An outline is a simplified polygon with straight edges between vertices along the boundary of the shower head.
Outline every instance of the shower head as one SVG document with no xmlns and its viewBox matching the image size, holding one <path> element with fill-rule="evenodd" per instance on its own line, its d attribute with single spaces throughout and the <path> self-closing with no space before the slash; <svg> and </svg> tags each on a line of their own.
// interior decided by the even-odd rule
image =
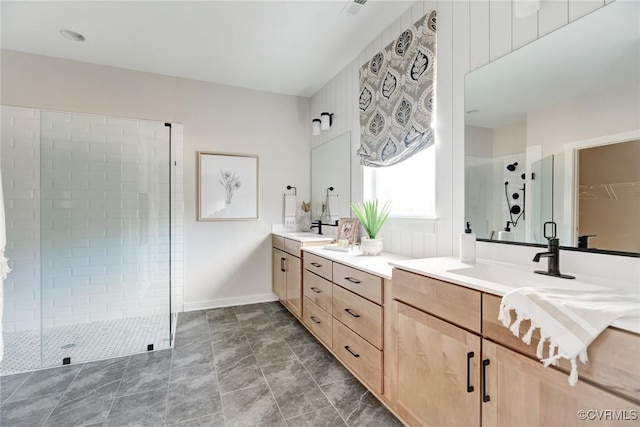
<svg viewBox="0 0 640 427">
<path fill-rule="evenodd" d="M 506 168 L 509 171 L 515 171 L 518 164 L 518 162 L 514 162 L 514 163 L 507 165 Z"/>
</svg>

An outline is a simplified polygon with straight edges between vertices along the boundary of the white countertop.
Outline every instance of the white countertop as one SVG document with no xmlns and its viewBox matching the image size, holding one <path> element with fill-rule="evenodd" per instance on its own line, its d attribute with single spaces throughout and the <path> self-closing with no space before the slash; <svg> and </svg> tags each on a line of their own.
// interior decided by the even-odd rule
<svg viewBox="0 0 640 427">
<path fill-rule="evenodd" d="M 309 242 L 331 242 L 335 239 L 333 237 L 324 235 L 318 235 L 317 233 L 307 232 L 301 232 L 279 231 L 273 231 L 272 234 L 292 240 L 294 240 L 302 243 Z"/>
<path fill-rule="evenodd" d="M 410 260 L 410 257 L 394 254 L 384 252 L 377 256 L 363 255 L 361 251 L 357 250 L 352 252 L 342 252 L 324 249 L 322 246 L 317 246 L 313 247 L 304 247 L 303 251 L 315 254 L 331 260 L 390 280 L 392 276 L 392 269 L 391 262 L 398 262 Z"/>
<path fill-rule="evenodd" d="M 502 296 L 515 288 L 524 287 L 550 287 L 589 291 L 593 290 L 612 289 L 626 294 L 640 296 L 640 283 L 626 282 L 599 277 L 578 275 L 575 279 L 565 279 L 536 274 L 532 271 L 546 268 L 546 263 L 539 265 L 535 264 L 531 266 L 502 263 L 489 260 L 478 259 L 474 264 L 461 263 L 458 258 L 450 257 L 439 257 L 437 258 L 417 259 L 402 261 L 390 261 L 391 266 L 404 270 L 438 279 L 495 295 Z M 614 322 L 612 326 L 640 334 L 640 306 L 637 318 L 627 317 Z"/>
</svg>

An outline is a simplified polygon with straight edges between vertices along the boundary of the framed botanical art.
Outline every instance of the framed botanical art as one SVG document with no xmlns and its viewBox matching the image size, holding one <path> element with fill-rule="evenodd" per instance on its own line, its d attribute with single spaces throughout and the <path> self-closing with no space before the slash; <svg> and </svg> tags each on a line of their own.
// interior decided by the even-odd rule
<svg viewBox="0 0 640 427">
<path fill-rule="evenodd" d="M 341 218 L 338 222 L 338 227 L 337 232 L 336 239 L 339 245 L 346 240 L 346 245 L 352 246 L 357 243 L 357 239 L 360 223 L 358 219 L 354 218 Z"/>
<path fill-rule="evenodd" d="M 257 155 L 207 152 L 198 152 L 198 179 L 199 183 L 198 212 L 198 221 L 239 220 L 254 220 L 259 218 L 259 163 Z"/>
</svg>

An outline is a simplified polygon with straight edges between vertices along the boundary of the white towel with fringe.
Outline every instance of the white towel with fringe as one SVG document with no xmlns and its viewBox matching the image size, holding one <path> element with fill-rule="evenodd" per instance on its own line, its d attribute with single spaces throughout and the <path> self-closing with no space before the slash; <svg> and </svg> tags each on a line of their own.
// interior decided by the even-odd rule
<svg viewBox="0 0 640 427">
<path fill-rule="evenodd" d="M 584 364 L 588 359 L 587 348 L 598 335 L 616 320 L 625 317 L 640 317 L 640 295 L 626 294 L 612 289 L 592 290 L 576 290 L 524 287 L 515 289 L 506 294 L 502 299 L 498 318 L 504 326 L 509 328 L 515 336 L 519 336 L 520 323 L 524 320 L 531 320 L 531 326 L 522 338 L 523 343 L 530 344 L 533 332 L 540 328 L 541 339 L 537 347 L 537 356 L 545 366 L 557 365 L 560 358 L 568 359 L 572 365 L 568 381 L 572 387 L 577 383 L 578 377 L 576 357 Z M 549 342 L 548 356 L 544 359 L 543 348 L 545 341 Z M 511 310 L 515 310 L 516 318 L 512 323 Z"/>
<path fill-rule="evenodd" d="M 287 227 L 292 227 L 296 225 L 297 201 L 296 195 L 286 194 L 284 196 L 284 225 Z"/>
</svg>

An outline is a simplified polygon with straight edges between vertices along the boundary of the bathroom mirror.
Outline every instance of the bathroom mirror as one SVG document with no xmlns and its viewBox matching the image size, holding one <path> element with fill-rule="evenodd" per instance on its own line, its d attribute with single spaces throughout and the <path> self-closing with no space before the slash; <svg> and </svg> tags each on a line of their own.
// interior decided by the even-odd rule
<svg viewBox="0 0 640 427">
<path fill-rule="evenodd" d="M 465 215 L 480 239 L 545 245 L 542 226 L 545 221 L 556 221 L 561 246 L 579 249 L 637 255 L 640 250 L 640 235 L 636 228 L 640 214 L 639 152 L 632 148 L 626 151 L 625 161 L 620 161 L 620 155 L 598 155 L 595 163 L 581 154 L 584 149 L 611 145 L 616 152 L 615 146 L 640 139 L 640 2 L 615 1 L 501 58 L 468 74 L 465 79 Z M 597 218 L 587 220 L 583 208 L 594 201 L 587 196 L 598 196 L 602 205 L 594 208 Z M 593 168 L 617 170 L 617 175 L 593 174 L 584 179 L 585 171 Z M 612 221 L 629 223 L 628 227 L 610 226 Z M 608 222 L 604 215 L 612 215 Z"/>
<path fill-rule="evenodd" d="M 334 222 L 340 218 L 350 218 L 351 184 L 350 156 L 351 146 L 350 132 L 347 132 L 312 149 L 311 156 L 311 203 L 312 219 L 329 223 Z"/>
</svg>

